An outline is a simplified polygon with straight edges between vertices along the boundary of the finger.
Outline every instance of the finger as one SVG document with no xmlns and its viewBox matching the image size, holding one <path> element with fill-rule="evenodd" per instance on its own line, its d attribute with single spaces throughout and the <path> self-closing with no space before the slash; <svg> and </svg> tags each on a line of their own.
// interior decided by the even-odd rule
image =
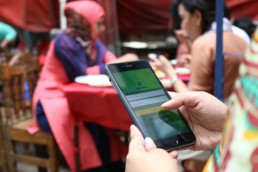
<svg viewBox="0 0 258 172">
<path fill-rule="evenodd" d="M 184 38 L 188 36 L 188 33 L 184 30 L 176 30 L 175 33 L 177 37 L 179 37 Z"/>
<path fill-rule="evenodd" d="M 161 63 L 171 67 L 172 69 L 173 67 L 171 63 L 167 58 L 168 57 L 163 56 L 165 55 L 161 55 L 160 54 L 159 59 Z"/>
<path fill-rule="evenodd" d="M 151 67 L 155 69 L 156 67 L 157 69 L 157 66 L 155 62 L 153 61 L 149 61 L 149 63 L 151 66 Z"/>
<path fill-rule="evenodd" d="M 145 151 L 144 145 L 145 143 L 144 144 L 144 139 L 142 135 L 138 129 L 138 128 L 133 125 L 131 125 L 130 130 L 131 140 L 129 146 L 129 151 L 136 150 L 140 150 Z"/>
<path fill-rule="evenodd" d="M 191 61 L 192 57 L 191 55 L 187 55 L 185 59 L 189 62 Z"/>
<path fill-rule="evenodd" d="M 148 53 L 148 58 L 151 60 L 155 61 L 157 58 L 157 54 L 151 53 L 149 55 Z"/>
<path fill-rule="evenodd" d="M 163 55 L 159 55 L 159 59 L 162 61 L 166 61 L 168 59 Z"/>
<path fill-rule="evenodd" d="M 143 137 L 141 133 L 138 128 L 134 125 L 132 125 L 131 124 L 130 129 L 131 135 L 130 133 L 131 139 L 132 139 L 136 137 L 141 137 L 139 136 Z"/>
<path fill-rule="evenodd" d="M 186 34 L 184 30 L 175 30 L 175 33 L 178 34 Z"/>
<path fill-rule="evenodd" d="M 178 157 L 178 153 L 175 149 L 174 151 L 172 151 L 169 153 L 170 155 L 173 159 L 177 159 Z"/>
<path fill-rule="evenodd" d="M 179 93 L 174 96 L 173 99 L 170 100 L 161 105 L 163 107 L 167 109 L 173 109 L 178 108 L 183 105 L 185 105 L 187 107 L 193 107 L 197 105 L 200 101 L 202 98 L 201 93 L 199 92 L 185 92 L 183 93 Z"/>
<path fill-rule="evenodd" d="M 160 66 L 160 61 L 158 59 L 154 59 L 150 61 L 149 60 L 150 65 L 156 68 Z"/>
<path fill-rule="evenodd" d="M 192 56 L 188 54 L 182 54 L 179 59 L 179 60 L 190 61 L 190 60 Z"/>
<path fill-rule="evenodd" d="M 145 140 L 145 149 L 146 151 L 150 151 L 157 148 L 154 142 L 150 137 L 146 137 Z"/>
<path fill-rule="evenodd" d="M 174 96 L 178 93 L 174 92 L 168 91 L 170 92 L 168 92 L 171 98 L 176 97 Z"/>
<path fill-rule="evenodd" d="M 160 65 L 161 63 L 160 59 L 156 58 L 157 59 L 153 59 L 153 61 L 156 65 Z"/>
<path fill-rule="evenodd" d="M 160 64 L 160 60 L 159 60 L 157 55 L 155 54 L 150 54 L 149 53 L 148 58 L 151 60 L 152 64 L 156 65 Z"/>
<path fill-rule="evenodd" d="M 185 94 L 183 93 L 180 93 L 176 94 L 172 97 L 174 98 L 162 104 L 161 106 L 167 109 L 174 109 L 178 108 L 183 105 L 184 105 Z"/>
</svg>

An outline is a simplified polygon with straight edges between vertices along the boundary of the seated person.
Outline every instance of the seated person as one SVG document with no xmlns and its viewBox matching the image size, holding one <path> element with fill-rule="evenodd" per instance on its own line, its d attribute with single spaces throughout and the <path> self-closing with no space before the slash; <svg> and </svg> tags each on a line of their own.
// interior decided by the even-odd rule
<svg viewBox="0 0 258 172">
<path fill-rule="evenodd" d="M 104 11 L 102 7 L 94 1 L 74 1 L 68 2 L 65 6 L 65 15 L 67 19 L 67 28 L 64 32 L 57 35 L 50 45 L 45 62 L 42 69 L 35 93 L 33 97 L 33 103 L 35 115 L 37 121 L 38 127 L 45 131 L 53 133 L 55 139 L 71 170 L 75 168 L 74 156 L 73 135 L 74 118 L 69 109 L 67 101 L 64 94 L 60 89 L 63 85 L 74 81 L 75 77 L 80 75 L 97 74 L 104 74 L 104 70 L 105 64 L 139 59 L 136 55 L 131 54 L 127 54 L 122 57 L 118 58 L 111 52 L 106 47 L 98 38 L 105 28 L 104 23 Z M 89 171 L 106 171 L 110 170 L 117 171 L 123 171 L 124 167 L 122 160 L 126 152 L 127 147 L 123 144 L 120 141 L 112 131 L 93 123 L 86 123 L 84 127 L 79 124 L 79 129 L 81 169 Z"/>
<path fill-rule="evenodd" d="M 199 3 L 193 3 L 189 0 L 179 0 L 179 14 L 182 20 L 181 25 L 182 30 L 186 32 L 193 41 L 191 47 L 191 63 L 190 67 L 191 71 L 190 82 L 190 90 L 199 91 L 205 91 L 213 94 L 214 86 L 214 67 L 216 47 L 216 24 L 214 27 L 215 15 L 215 0 L 210 1 L 204 0 L 197 0 Z M 233 54 L 244 54 L 247 44 L 244 40 L 237 36 L 232 32 L 231 27 L 224 27 L 223 34 L 223 49 L 224 53 Z M 238 67 L 242 59 L 237 57 L 225 56 L 224 65 L 225 63 L 225 86 L 224 92 L 227 99 L 232 91 L 234 82 L 237 76 Z M 152 61 L 152 65 L 162 71 L 171 79 L 174 90 L 178 92 L 187 91 L 188 89 L 178 78 L 173 68 L 170 63 L 166 58 L 161 56 L 159 59 L 155 59 Z M 208 13 L 205 12 L 206 9 Z"/>
<path fill-rule="evenodd" d="M 232 24 L 230 20 L 231 20 L 231 15 L 230 10 L 225 4 L 224 9 L 223 27 L 224 31 L 230 30 L 232 32 L 243 40 L 249 45 L 251 36 L 250 37 L 250 32 L 252 33 L 253 32 L 255 28 L 251 27 L 253 26 L 251 21 L 247 19 L 239 20 L 239 22 L 235 22 Z M 189 35 L 185 28 L 180 30 L 176 30 L 175 32 L 178 39 L 180 43 L 177 52 L 177 57 L 176 55 L 177 61 L 177 65 L 175 66 L 191 68 L 190 67 L 191 57 L 191 53 L 192 45 L 194 40 L 191 35 Z M 216 23 L 214 20 L 211 25 L 210 30 L 216 31 Z M 236 55 L 242 56 L 242 54 L 238 54 Z M 177 2 L 180 3 L 180 0 Z M 177 6 L 179 5 L 178 3 Z"/>
<path fill-rule="evenodd" d="M 166 58 L 161 56 L 159 59 L 152 60 L 152 65 L 165 73 L 170 79 L 173 89 L 177 92 L 184 92 L 189 90 L 194 91 L 204 91 L 213 94 L 214 92 L 214 72 L 214 67 L 216 55 L 216 26 L 214 22 L 216 17 L 216 0 L 179 0 L 178 8 L 181 19 L 181 29 L 187 33 L 189 39 L 193 41 L 191 45 L 191 52 L 190 77 L 189 88 L 180 80 L 178 78 L 174 69 Z M 223 54 L 240 54 L 244 55 L 247 46 L 246 42 L 232 31 L 231 25 L 226 25 L 223 28 Z M 224 57 L 224 98 L 227 99 L 232 92 L 235 80 L 238 74 L 237 71 L 242 58 L 228 55 Z M 180 152 L 180 160 L 193 159 L 199 162 L 201 169 L 209 156 L 210 152 L 194 152 L 184 151 L 186 153 Z"/>
</svg>

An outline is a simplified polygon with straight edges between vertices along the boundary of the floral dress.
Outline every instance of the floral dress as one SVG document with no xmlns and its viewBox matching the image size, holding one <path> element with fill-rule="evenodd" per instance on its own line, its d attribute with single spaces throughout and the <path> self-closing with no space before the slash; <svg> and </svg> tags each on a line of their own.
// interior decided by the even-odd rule
<svg viewBox="0 0 258 172">
<path fill-rule="evenodd" d="M 215 149 L 213 154 L 208 161 L 203 171 L 206 172 L 225 171 L 232 172 L 257 172 L 258 170 L 258 28 L 255 33 L 249 49 L 247 49 L 245 58 L 239 69 L 239 76 L 235 83 L 234 93 L 230 96 L 229 100 L 230 114 L 227 121 L 224 129 L 224 133 L 223 138 L 220 144 Z"/>
</svg>

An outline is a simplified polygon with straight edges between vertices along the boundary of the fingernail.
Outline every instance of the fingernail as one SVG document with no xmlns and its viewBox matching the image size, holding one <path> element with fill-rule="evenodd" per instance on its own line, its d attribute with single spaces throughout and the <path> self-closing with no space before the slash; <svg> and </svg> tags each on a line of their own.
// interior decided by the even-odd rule
<svg viewBox="0 0 258 172">
<path fill-rule="evenodd" d="M 164 107 L 168 105 L 170 103 L 166 102 L 164 103 L 160 106 Z"/>
<path fill-rule="evenodd" d="M 149 137 L 146 137 L 145 140 L 145 149 L 148 151 L 154 148 L 155 148 L 155 144 L 153 140 Z"/>
</svg>

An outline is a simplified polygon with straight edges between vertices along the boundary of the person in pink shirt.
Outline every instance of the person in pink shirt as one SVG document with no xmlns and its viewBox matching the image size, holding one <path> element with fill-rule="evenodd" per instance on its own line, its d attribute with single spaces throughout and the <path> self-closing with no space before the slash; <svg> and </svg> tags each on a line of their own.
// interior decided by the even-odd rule
<svg viewBox="0 0 258 172">
<path fill-rule="evenodd" d="M 118 58 L 110 51 L 106 47 L 98 38 L 104 30 L 104 11 L 102 7 L 94 1 L 74 1 L 65 4 L 65 15 L 67 19 L 67 29 L 55 37 L 51 44 L 43 67 L 40 76 L 33 98 L 34 111 L 38 129 L 44 130 L 53 134 L 56 141 L 71 170 L 75 172 L 75 161 L 74 156 L 75 150 L 73 142 L 73 127 L 75 123 L 73 116 L 69 109 L 67 100 L 64 94 L 61 90 L 61 86 L 74 81 L 75 77 L 82 75 L 93 74 L 104 74 L 104 66 L 108 63 L 133 60 L 137 60 L 138 56 L 131 54 L 127 54 L 122 57 Z M 81 170 L 85 170 L 89 172 L 93 172 L 124 171 L 124 166 L 122 160 L 127 152 L 127 148 L 113 132 L 95 123 L 85 123 L 79 126 L 79 134 L 81 165 Z"/>
</svg>

